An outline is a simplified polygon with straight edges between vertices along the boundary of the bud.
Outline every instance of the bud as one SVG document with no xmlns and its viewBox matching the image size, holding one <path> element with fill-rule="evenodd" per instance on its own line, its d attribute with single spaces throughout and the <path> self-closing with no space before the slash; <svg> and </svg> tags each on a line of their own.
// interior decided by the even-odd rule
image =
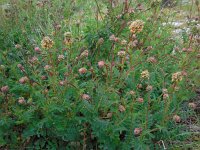
<svg viewBox="0 0 200 150">
<path fill-rule="evenodd" d="M 153 47 L 152 46 L 148 46 L 147 49 L 148 51 L 153 49 Z"/>
<path fill-rule="evenodd" d="M 17 66 L 21 71 L 25 71 L 23 66 L 20 64 L 17 65 Z"/>
<path fill-rule="evenodd" d="M 146 88 L 146 91 L 152 91 L 153 87 L 150 85 L 149 84 Z"/>
<path fill-rule="evenodd" d="M 102 38 L 100 38 L 97 43 L 98 45 L 102 45 L 104 43 L 104 39 Z"/>
<path fill-rule="evenodd" d="M 111 35 L 109 38 L 110 41 L 115 41 L 115 35 Z"/>
<path fill-rule="evenodd" d="M 112 112 L 110 112 L 107 114 L 107 118 L 112 118 Z"/>
<path fill-rule="evenodd" d="M 169 98 L 169 96 L 166 92 L 164 95 L 163 93 L 163 99 L 165 100 Z"/>
<path fill-rule="evenodd" d="M 119 110 L 120 112 L 124 112 L 126 110 L 124 106 L 123 105 L 119 105 Z"/>
<path fill-rule="evenodd" d="M 174 114 L 173 119 L 176 123 L 180 123 L 181 121 L 181 120 L 180 116 L 176 115 L 175 116 Z"/>
<path fill-rule="evenodd" d="M 28 80 L 28 78 L 26 76 L 21 78 L 20 77 L 19 81 L 21 84 L 25 84 Z"/>
<path fill-rule="evenodd" d="M 16 44 L 15 47 L 16 49 L 20 49 L 21 47 L 21 45 L 20 44 Z"/>
<path fill-rule="evenodd" d="M 135 91 L 132 90 L 128 93 L 133 96 L 135 95 Z"/>
<path fill-rule="evenodd" d="M 25 101 L 24 97 L 20 97 L 18 100 L 18 103 L 21 104 L 25 104 L 26 101 Z"/>
<path fill-rule="evenodd" d="M 125 51 L 119 51 L 117 54 L 118 56 L 123 57 L 127 54 L 126 53 Z"/>
<path fill-rule="evenodd" d="M 126 45 L 127 43 L 127 41 L 126 40 L 122 40 L 121 43 L 121 45 Z"/>
<path fill-rule="evenodd" d="M 138 97 L 137 102 L 142 103 L 144 102 L 144 99 L 143 98 L 139 98 Z"/>
<path fill-rule="evenodd" d="M 47 76 L 43 76 L 45 75 L 41 76 L 42 81 L 43 80 L 46 80 L 47 78 Z"/>
<path fill-rule="evenodd" d="M 162 91 L 163 94 L 167 94 L 168 92 L 169 91 L 165 88 L 163 88 Z"/>
<path fill-rule="evenodd" d="M 91 97 L 87 94 L 83 94 L 82 97 L 83 100 L 89 100 L 90 98 Z"/>
<path fill-rule="evenodd" d="M 59 84 L 60 86 L 64 86 L 65 85 L 65 81 L 60 81 Z"/>
<path fill-rule="evenodd" d="M 142 84 L 138 84 L 137 87 L 139 89 L 143 88 L 142 87 Z"/>
<path fill-rule="evenodd" d="M 35 47 L 34 49 L 36 53 L 40 53 L 41 51 L 39 47 Z"/>
<path fill-rule="evenodd" d="M 156 63 L 157 61 L 155 57 L 149 57 L 147 60 L 147 62 L 152 63 Z"/>
<path fill-rule="evenodd" d="M 46 70 L 47 71 L 51 69 L 51 66 L 49 65 L 45 65 L 44 70 Z"/>
</svg>

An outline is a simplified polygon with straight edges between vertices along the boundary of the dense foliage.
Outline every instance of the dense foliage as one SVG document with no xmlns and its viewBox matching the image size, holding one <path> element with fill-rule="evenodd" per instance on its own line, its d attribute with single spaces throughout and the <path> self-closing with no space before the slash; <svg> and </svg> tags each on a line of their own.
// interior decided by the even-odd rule
<svg viewBox="0 0 200 150">
<path fill-rule="evenodd" d="M 183 135 L 184 125 L 184 120 L 188 118 L 186 113 L 181 113 L 181 106 L 183 102 L 194 96 L 194 90 L 199 83 L 197 78 L 200 74 L 199 67 L 199 49 L 197 36 L 199 32 L 196 26 L 195 22 L 191 22 L 192 29 L 189 33 L 183 30 L 180 38 L 175 37 L 172 26 L 168 24 L 170 16 L 163 9 L 159 0 L 148 1 L 140 0 L 134 3 L 126 0 L 122 3 L 106 0 L 98 1 L 92 0 L 86 1 L 81 0 L 25 1 L 12 1 L 2 8 L 0 28 L 0 71 L 0 83 L 1 87 L 0 98 L 0 147 L 10 149 L 132 149 L 161 149 L 164 141 L 169 147 L 171 141 L 184 140 L 188 135 L 186 131 Z M 191 111 L 195 107 L 195 103 L 190 103 L 187 109 Z"/>
</svg>

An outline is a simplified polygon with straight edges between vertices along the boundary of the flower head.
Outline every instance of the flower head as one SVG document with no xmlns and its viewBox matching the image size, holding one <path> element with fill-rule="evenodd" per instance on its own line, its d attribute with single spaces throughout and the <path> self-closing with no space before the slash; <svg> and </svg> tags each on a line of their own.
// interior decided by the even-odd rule
<svg viewBox="0 0 200 150">
<path fill-rule="evenodd" d="M 58 61 L 64 60 L 64 55 L 58 55 Z"/>
<path fill-rule="evenodd" d="M 175 116 L 174 114 L 173 119 L 176 123 L 180 123 L 181 121 L 181 120 L 180 116 L 176 115 Z"/>
<path fill-rule="evenodd" d="M 144 22 L 141 20 L 135 20 L 137 21 L 133 21 L 129 27 L 131 33 L 136 34 L 134 33 L 138 33 L 142 31 L 144 26 Z"/>
<path fill-rule="evenodd" d="M 7 86 L 3 86 L 2 88 L 1 86 L 1 90 L 3 93 L 7 93 L 9 91 L 9 87 Z"/>
<path fill-rule="evenodd" d="M 85 68 L 81 68 L 78 70 L 80 74 L 85 74 L 87 71 L 87 69 Z"/>
<path fill-rule="evenodd" d="M 50 70 L 51 68 L 51 66 L 49 65 L 45 65 L 44 69 L 46 70 Z"/>
<path fill-rule="evenodd" d="M 177 72 L 173 74 L 172 75 L 172 82 L 178 82 L 182 80 L 183 76 L 182 77 L 182 72 Z"/>
<path fill-rule="evenodd" d="M 126 53 L 125 51 L 119 51 L 117 54 L 118 56 L 123 57 L 127 54 Z"/>
<path fill-rule="evenodd" d="M 19 105 L 20 104 L 24 104 L 26 102 L 24 98 L 25 97 L 20 97 L 18 100 Z"/>
<path fill-rule="evenodd" d="M 194 103 L 189 103 L 188 106 L 193 109 L 196 109 L 197 105 Z"/>
<path fill-rule="evenodd" d="M 89 100 L 90 98 L 91 97 L 87 94 L 83 94 L 82 97 L 83 100 Z"/>
<path fill-rule="evenodd" d="M 143 72 L 142 70 L 141 77 L 141 78 L 145 78 L 149 79 L 149 75 L 150 77 L 148 70 L 144 70 Z"/>
<path fill-rule="evenodd" d="M 47 36 L 46 37 L 45 36 L 41 42 L 41 44 L 42 48 L 47 49 L 48 49 L 52 48 L 54 44 L 53 40 L 49 39 L 51 38 Z"/>
<path fill-rule="evenodd" d="M 134 130 L 134 134 L 135 136 L 139 136 L 142 132 L 142 128 L 135 128 Z"/>
<path fill-rule="evenodd" d="M 19 81 L 21 84 L 25 84 L 28 80 L 28 78 L 26 76 L 21 78 L 20 77 Z"/>
<path fill-rule="evenodd" d="M 103 61 L 99 61 L 98 63 L 98 67 L 101 68 L 103 68 L 105 64 L 105 62 Z"/>
<path fill-rule="evenodd" d="M 139 98 L 138 97 L 137 102 L 142 103 L 144 102 L 144 99 L 143 98 Z"/>
</svg>

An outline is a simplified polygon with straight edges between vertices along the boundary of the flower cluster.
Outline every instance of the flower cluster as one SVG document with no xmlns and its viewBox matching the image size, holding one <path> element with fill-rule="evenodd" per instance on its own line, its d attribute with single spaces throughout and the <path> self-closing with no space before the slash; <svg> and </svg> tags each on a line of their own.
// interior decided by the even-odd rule
<svg viewBox="0 0 200 150">
<path fill-rule="evenodd" d="M 143 30 L 144 26 L 144 22 L 141 20 L 135 20 L 137 21 L 133 21 L 130 25 L 129 28 L 131 33 L 136 34 L 134 33 L 139 33 Z"/>
<path fill-rule="evenodd" d="M 53 47 L 54 43 L 55 42 L 51 39 L 49 38 L 51 37 L 45 36 L 41 42 L 41 44 L 42 48 L 47 49 L 49 49 Z"/>
</svg>

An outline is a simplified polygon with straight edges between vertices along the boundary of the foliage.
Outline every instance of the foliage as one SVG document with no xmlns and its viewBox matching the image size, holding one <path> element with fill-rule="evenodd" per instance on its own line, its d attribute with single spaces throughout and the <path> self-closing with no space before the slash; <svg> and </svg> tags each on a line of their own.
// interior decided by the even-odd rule
<svg viewBox="0 0 200 150">
<path fill-rule="evenodd" d="M 198 42 L 195 38 L 197 32 L 188 33 L 183 32 L 181 41 L 173 36 L 173 28 L 167 24 L 168 16 L 162 12 L 161 2 L 157 0 L 151 1 L 138 1 L 134 3 L 128 1 L 110 4 L 111 1 L 84 1 L 78 0 L 64 1 L 50 0 L 35 1 L 27 1 L 10 1 L 9 5 L 2 9 L 0 35 L 1 54 L 0 59 L 1 66 L 0 81 L 1 85 L 0 102 L 0 147 L 10 149 L 21 149 L 25 148 L 36 149 L 151 149 L 160 149 L 160 142 L 163 141 L 170 146 L 170 141 L 184 140 L 189 134 L 181 134 L 181 130 L 185 129 L 184 124 L 185 119 L 180 107 L 184 101 L 194 96 L 194 88 L 198 86 L 199 66 L 198 67 L 199 55 Z"/>
</svg>

